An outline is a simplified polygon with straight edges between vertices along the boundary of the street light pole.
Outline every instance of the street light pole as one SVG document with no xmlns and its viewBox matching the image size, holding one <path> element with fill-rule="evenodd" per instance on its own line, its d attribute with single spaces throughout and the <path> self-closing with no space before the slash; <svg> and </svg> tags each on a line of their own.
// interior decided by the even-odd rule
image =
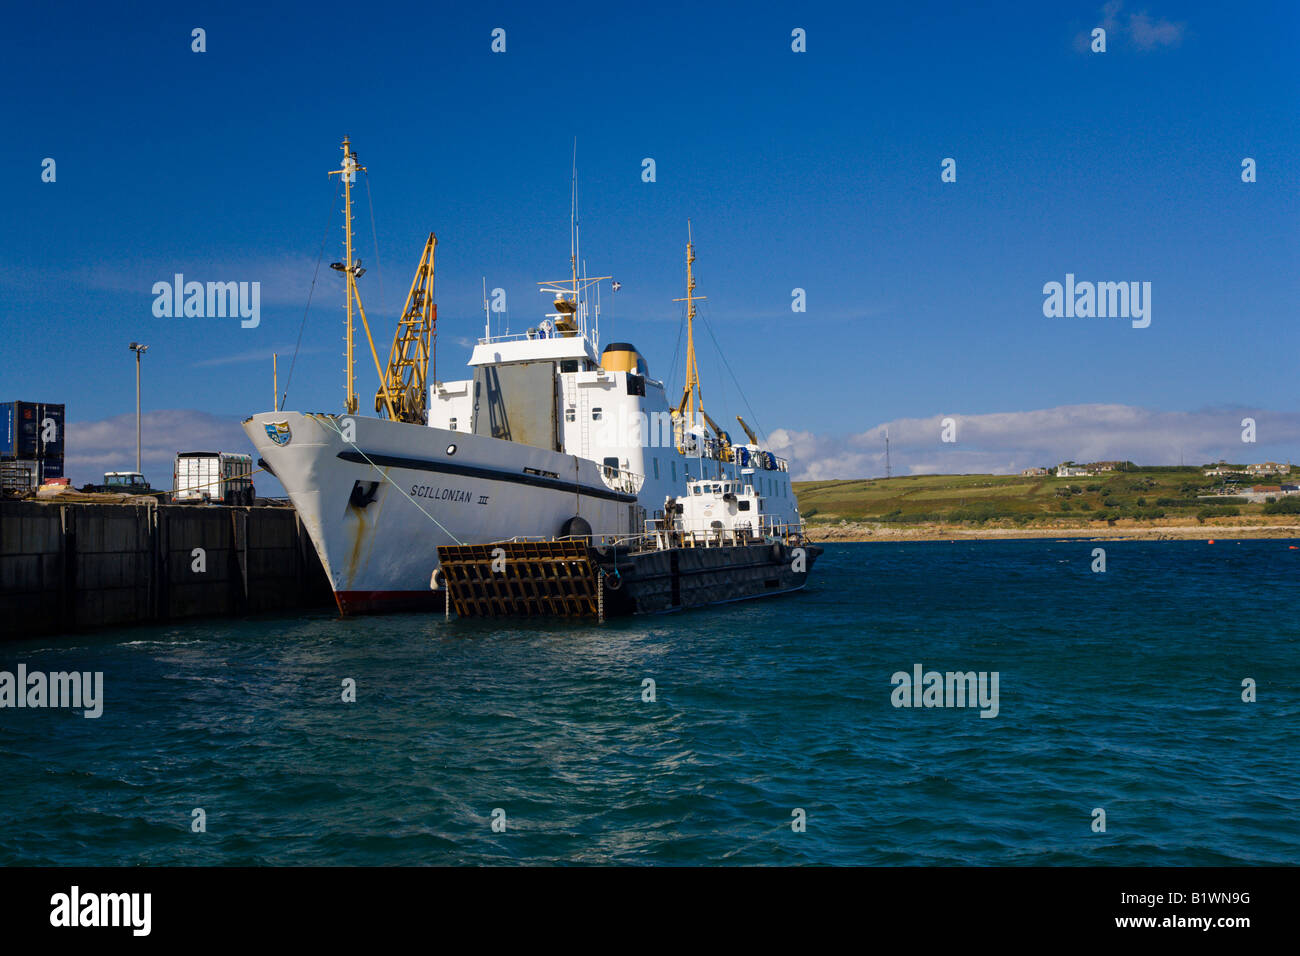
<svg viewBox="0 0 1300 956">
<path fill-rule="evenodd" d="M 142 354 L 148 350 L 148 346 L 135 342 L 129 343 L 129 349 L 135 352 L 136 362 L 136 406 L 137 428 L 136 469 L 137 474 L 141 472 L 141 383 L 140 372 Z"/>
</svg>

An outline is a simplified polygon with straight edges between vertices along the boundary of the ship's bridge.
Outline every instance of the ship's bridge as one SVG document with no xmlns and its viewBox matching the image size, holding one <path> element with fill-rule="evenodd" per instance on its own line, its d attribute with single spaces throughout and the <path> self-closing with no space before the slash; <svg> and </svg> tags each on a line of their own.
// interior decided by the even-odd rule
<svg viewBox="0 0 1300 956">
<path fill-rule="evenodd" d="M 594 346 L 587 336 L 570 334 L 564 335 L 542 329 L 521 334 L 497 336 L 479 339 L 467 364 L 472 367 L 544 361 L 588 360 L 593 366 L 599 364 Z"/>
</svg>

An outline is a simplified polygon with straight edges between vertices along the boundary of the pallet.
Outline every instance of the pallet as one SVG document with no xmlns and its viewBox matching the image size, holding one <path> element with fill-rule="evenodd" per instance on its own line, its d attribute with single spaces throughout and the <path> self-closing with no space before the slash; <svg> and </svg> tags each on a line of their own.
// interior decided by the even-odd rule
<svg viewBox="0 0 1300 956">
<path fill-rule="evenodd" d="M 584 541 L 562 540 L 546 542 L 504 542 L 492 544 L 442 545 L 437 550 L 450 607 L 460 617 L 603 617 L 601 572 L 593 559 L 592 551 Z"/>
</svg>

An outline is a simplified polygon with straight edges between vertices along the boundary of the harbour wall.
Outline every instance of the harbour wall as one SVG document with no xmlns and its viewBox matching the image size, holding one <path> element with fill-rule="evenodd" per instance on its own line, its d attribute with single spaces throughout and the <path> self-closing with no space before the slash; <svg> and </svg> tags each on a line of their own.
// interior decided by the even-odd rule
<svg viewBox="0 0 1300 956">
<path fill-rule="evenodd" d="M 0 501 L 0 639 L 17 639 L 42 634 L 199 617 L 240 615 L 333 605 L 332 593 L 317 555 L 294 509 L 282 507 L 244 507 L 20 501 Z"/>
</svg>

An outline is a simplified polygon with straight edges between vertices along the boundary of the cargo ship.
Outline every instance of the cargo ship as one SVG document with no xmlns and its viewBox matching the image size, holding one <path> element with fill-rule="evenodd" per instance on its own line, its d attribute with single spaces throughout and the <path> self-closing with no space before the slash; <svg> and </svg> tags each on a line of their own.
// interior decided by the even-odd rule
<svg viewBox="0 0 1300 956">
<path fill-rule="evenodd" d="M 720 478 L 752 487 L 757 495 L 749 524 L 756 541 L 780 539 L 803 528 L 786 460 L 775 455 L 739 417 L 747 441 L 736 441 L 704 411 L 693 337 L 696 306 L 693 238 L 686 238 L 686 303 L 686 388 L 673 399 L 631 342 L 599 343 L 599 282 L 610 278 L 580 275 L 576 215 L 571 223 L 569 276 L 538 284 L 553 308 L 523 333 L 493 334 L 489 321 L 471 353 L 465 378 L 444 381 L 435 375 L 436 309 L 433 296 L 435 236 L 429 235 L 406 300 L 386 365 L 379 361 L 357 283 L 364 270 L 353 255 L 351 186 L 363 168 L 346 138 L 339 175 L 344 193 L 345 258 L 331 267 L 346 279 L 345 398 L 342 414 L 275 410 L 252 415 L 242 423 L 263 466 L 278 478 L 300 516 L 331 582 L 340 611 L 346 614 L 426 606 L 444 601 L 445 594 L 429 587 L 440 546 L 531 539 L 574 538 L 602 548 L 666 520 L 665 503 L 687 496 L 690 481 Z M 354 330 L 360 319 L 379 379 L 374 416 L 360 415 L 354 384 Z"/>
</svg>

